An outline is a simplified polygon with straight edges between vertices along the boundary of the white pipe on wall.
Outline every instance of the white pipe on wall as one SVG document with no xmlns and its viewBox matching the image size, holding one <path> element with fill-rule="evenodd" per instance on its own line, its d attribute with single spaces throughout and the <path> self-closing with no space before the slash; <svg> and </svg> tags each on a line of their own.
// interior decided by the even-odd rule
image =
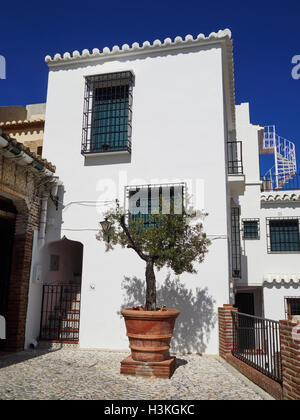
<svg viewBox="0 0 300 420">
<path fill-rule="evenodd" d="M 43 195 L 42 199 L 41 210 L 40 221 L 39 240 L 39 244 L 40 248 L 44 245 L 45 241 L 46 229 L 47 220 L 48 202 L 48 195 Z"/>
</svg>

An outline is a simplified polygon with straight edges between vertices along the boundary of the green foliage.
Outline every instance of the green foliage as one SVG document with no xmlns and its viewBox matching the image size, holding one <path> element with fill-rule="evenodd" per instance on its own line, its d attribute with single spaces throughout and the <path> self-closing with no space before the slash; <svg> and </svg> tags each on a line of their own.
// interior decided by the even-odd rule
<svg viewBox="0 0 300 420">
<path fill-rule="evenodd" d="M 118 201 L 116 201 L 116 208 L 106 213 L 105 217 L 110 226 L 109 229 L 109 242 L 107 241 L 108 233 L 100 230 L 97 236 L 97 240 L 105 240 L 106 244 L 107 250 L 111 250 L 117 245 L 133 249 L 144 261 L 152 261 L 157 270 L 165 266 L 170 268 L 178 275 L 184 272 L 195 273 L 194 263 L 197 262 L 201 263 L 207 253 L 210 242 L 203 231 L 203 227 L 202 223 L 193 223 L 199 216 L 195 211 L 183 209 L 182 214 L 162 214 L 148 215 L 147 220 L 147 226 L 145 226 L 143 216 L 132 218 L 126 215 L 124 211 L 119 205 Z"/>
</svg>

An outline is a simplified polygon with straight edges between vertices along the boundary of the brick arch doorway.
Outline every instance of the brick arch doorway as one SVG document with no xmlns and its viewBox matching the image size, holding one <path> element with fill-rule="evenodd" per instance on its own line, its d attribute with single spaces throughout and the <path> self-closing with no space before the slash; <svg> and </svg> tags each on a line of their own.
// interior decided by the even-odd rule
<svg viewBox="0 0 300 420">
<path fill-rule="evenodd" d="M 18 351 L 23 350 L 25 338 L 26 315 L 28 299 L 28 289 L 30 274 L 30 268 L 33 232 L 35 225 L 34 215 L 30 215 L 28 204 L 25 198 L 1 190 L 0 197 L 0 273 L 1 315 L 4 315 L 6 326 L 6 338 L 0 341 L 0 350 L 9 351 Z"/>
<path fill-rule="evenodd" d="M 2 196 L 0 198 L 0 314 L 7 322 L 8 309 L 9 285 L 10 281 L 12 257 L 15 228 L 15 221 L 17 213 L 17 210 L 12 200 Z M 0 349 L 5 347 L 6 342 L 1 340 L 0 341 Z M 2 332 L 6 334 L 6 331 Z"/>
<path fill-rule="evenodd" d="M 43 290 L 40 331 L 40 341 L 62 342 L 77 344 L 79 340 L 80 312 L 83 247 L 82 243 L 70 240 L 64 237 L 60 240 L 46 244 L 42 252 L 42 264 L 43 268 L 42 272 Z"/>
</svg>

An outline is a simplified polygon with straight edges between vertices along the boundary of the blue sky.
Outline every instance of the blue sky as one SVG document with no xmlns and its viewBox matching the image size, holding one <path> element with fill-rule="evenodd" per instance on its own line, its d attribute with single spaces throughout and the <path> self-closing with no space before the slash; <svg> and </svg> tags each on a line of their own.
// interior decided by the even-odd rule
<svg viewBox="0 0 300 420">
<path fill-rule="evenodd" d="M 46 98 L 48 69 L 44 61 L 45 56 L 68 51 L 108 47 L 125 43 L 149 41 L 191 34 L 195 36 L 201 33 L 207 34 L 229 27 L 232 32 L 234 45 L 236 103 L 250 102 L 251 121 L 256 124 L 266 125 L 275 124 L 280 135 L 296 143 L 300 170 L 300 80 L 294 80 L 291 75 L 293 66 L 291 62 L 293 56 L 300 55 L 300 2 L 293 0 L 278 1 L 216 0 L 212 2 L 191 0 L 181 1 L 172 0 L 156 1 L 96 1 L 39 1 L 33 0 L 29 2 L 18 1 L 1 3 L 0 55 L 6 58 L 7 78 L 0 81 L 0 106 L 9 105 L 21 105 L 44 102 Z"/>
</svg>

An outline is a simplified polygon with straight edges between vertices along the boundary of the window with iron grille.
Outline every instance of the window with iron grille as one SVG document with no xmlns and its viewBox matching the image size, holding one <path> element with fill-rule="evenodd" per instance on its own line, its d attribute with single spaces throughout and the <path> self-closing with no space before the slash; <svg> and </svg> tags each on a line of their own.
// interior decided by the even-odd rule
<svg viewBox="0 0 300 420">
<path fill-rule="evenodd" d="M 142 218 L 144 227 L 156 226 L 155 215 L 168 214 L 180 215 L 183 211 L 183 205 L 185 185 L 186 184 L 180 183 L 178 184 L 151 185 L 127 187 L 126 190 L 128 201 L 128 212 L 129 220 L 134 220 L 136 221 Z"/>
<path fill-rule="evenodd" d="M 267 230 L 268 248 L 268 252 L 300 252 L 299 222 L 300 218 L 296 217 L 290 217 L 288 218 L 267 218 Z"/>
<path fill-rule="evenodd" d="M 240 226 L 240 207 L 231 207 L 231 238 L 232 260 L 232 276 L 236 278 L 241 278 L 241 261 Z"/>
<path fill-rule="evenodd" d="M 285 307 L 286 317 L 287 319 L 291 319 L 294 316 L 299 316 L 300 314 L 300 297 L 285 297 Z"/>
<path fill-rule="evenodd" d="M 131 152 L 131 142 L 132 100 L 132 93 L 134 77 L 130 71 L 127 71 L 86 77 L 84 106 L 82 153 L 85 155 L 89 154 L 113 152 Z"/>
<path fill-rule="evenodd" d="M 242 220 L 243 226 L 243 239 L 259 239 L 259 219 L 244 219 Z"/>
</svg>

